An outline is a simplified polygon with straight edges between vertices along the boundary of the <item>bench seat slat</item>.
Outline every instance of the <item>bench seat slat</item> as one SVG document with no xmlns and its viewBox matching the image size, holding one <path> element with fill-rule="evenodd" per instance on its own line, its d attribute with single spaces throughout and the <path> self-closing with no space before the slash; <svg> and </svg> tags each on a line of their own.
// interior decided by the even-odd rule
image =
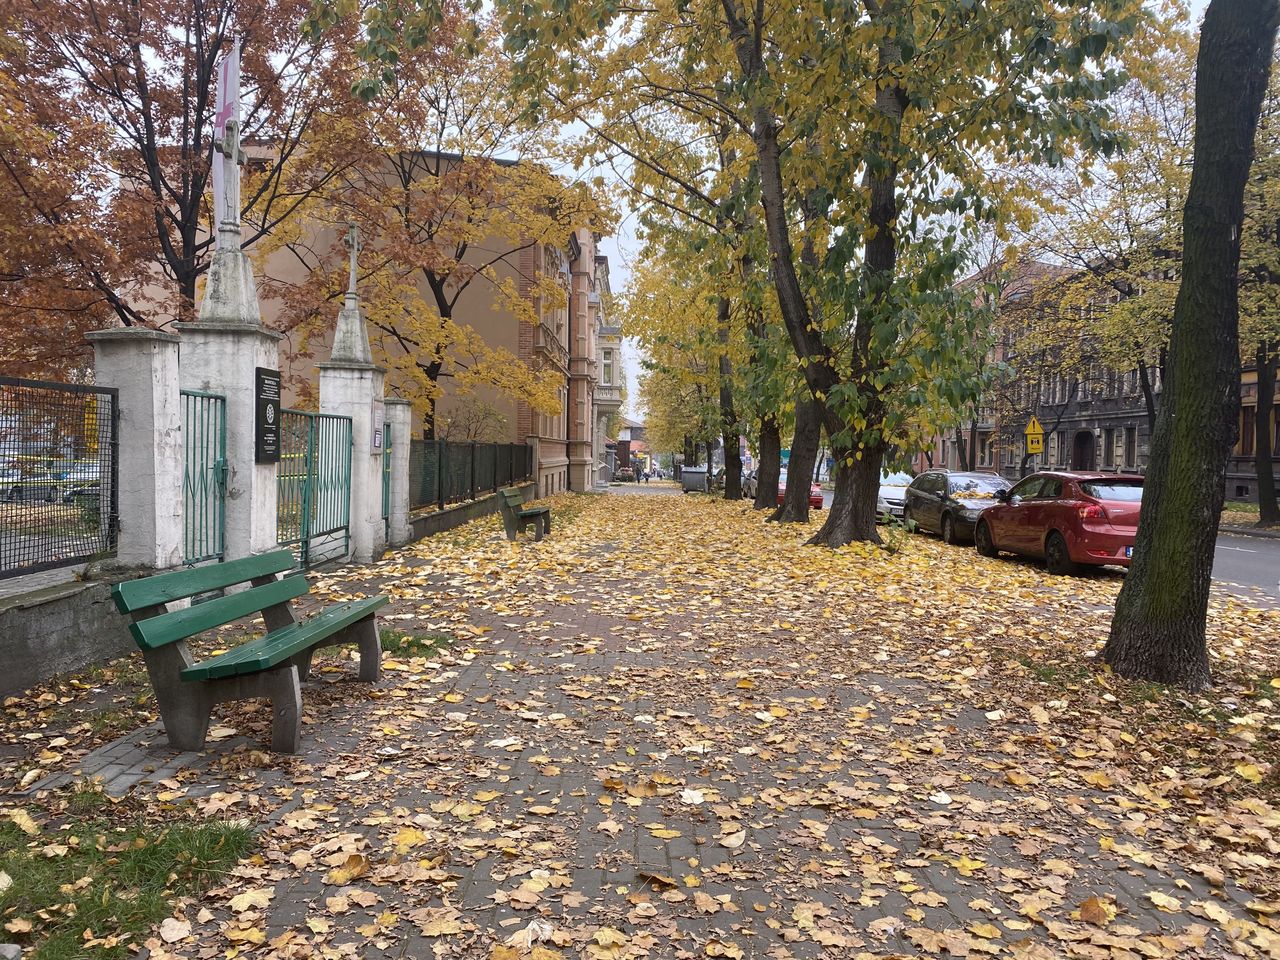
<svg viewBox="0 0 1280 960">
<path fill-rule="evenodd" d="M 310 588 L 304 576 L 299 574 L 183 609 L 130 624 L 130 631 L 142 649 L 153 649 L 188 638 L 207 630 L 224 625 L 270 606 L 286 602 L 306 594 Z"/>
<path fill-rule="evenodd" d="M 196 568 L 160 574 L 143 579 L 121 582 L 113 588 L 112 595 L 118 610 L 123 614 L 169 602 L 286 571 L 294 567 L 297 562 L 290 550 L 278 550 L 272 552 Z"/>
<path fill-rule="evenodd" d="M 521 517 L 532 516 L 539 516 L 549 512 L 550 508 L 548 507 L 536 507 L 534 508 L 520 510 L 517 515 Z"/>
<path fill-rule="evenodd" d="M 351 601 L 328 607 L 314 617 L 285 627 L 243 644 L 218 656 L 186 668 L 181 675 L 183 680 L 205 680 L 259 672 L 280 665 L 299 653 L 313 646 L 319 641 L 360 620 L 387 603 L 388 597 L 381 596 Z"/>
</svg>

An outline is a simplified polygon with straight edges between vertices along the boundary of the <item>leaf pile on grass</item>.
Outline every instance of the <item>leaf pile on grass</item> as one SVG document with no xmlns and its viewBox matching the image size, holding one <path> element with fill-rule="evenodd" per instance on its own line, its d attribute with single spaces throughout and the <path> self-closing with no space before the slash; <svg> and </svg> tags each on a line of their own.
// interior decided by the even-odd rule
<svg viewBox="0 0 1280 960">
<path fill-rule="evenodd" d="M 172 902 L 178 897 L 198 894 L 236 864 L 254 844 L 249 827 L 216 821 L 194 821 L 160 825 L 135 822 L 117 826 L 101 819 L 72 820 L 59 828 L 37 824 L 25 810 L 0 812 L 0 930 L 0 938 L 18 943 L 32 960 L 60 960 L 88 955 L 105 958 L 126 957 L 137 951 L 139 935 L 170 914 Z"/>
</svg>

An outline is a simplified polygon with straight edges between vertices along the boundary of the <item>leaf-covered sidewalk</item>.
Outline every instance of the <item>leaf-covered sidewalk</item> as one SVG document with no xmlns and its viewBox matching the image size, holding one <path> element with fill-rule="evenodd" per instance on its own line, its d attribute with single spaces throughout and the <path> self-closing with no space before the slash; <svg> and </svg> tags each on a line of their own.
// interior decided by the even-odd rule
<svg viewBox="0 0 1280 960">
<path fill-rule="evenodd" d="M 303 755 L 281 759 L 244 747 L 202 772 L 187 771 L 131 800 L 159 816 L 188 807 L 261 825 L 259 851 L 201 902 L 183 902 L 150 939 L 151 956 L 577 958 L 997 956 L 1023 958 L 1280 957 L 1275 741 L 1280 614 L 1217 598 L 1211 616 L 1219 686 L 1204 700 L 1116 681 L 1095 663 L 1119 577 L 1050 578 L 1034 565 L 992 560 L 914 536 L 895 553 L 854 547 L 835 552 L 802 547 L 803 531 L 767 524 L 747 506 L 695 497 L 558 497 L 553 537 L 508 545 L 493 518 L 418 544 L 376 567 L 321 577 L 322 596 L 384 591 L 393 598 L 385 625 L 405 634 L 456 638 L 430 658 L 387 654 L 388 678 L 372 690 L 346 681 L 307 688 Z M 221 715 L 226 728 L 261 736 L 267 712 L 240 705 Z M 330 660 L 328 678 L 353 666 Z"/>
</svg>

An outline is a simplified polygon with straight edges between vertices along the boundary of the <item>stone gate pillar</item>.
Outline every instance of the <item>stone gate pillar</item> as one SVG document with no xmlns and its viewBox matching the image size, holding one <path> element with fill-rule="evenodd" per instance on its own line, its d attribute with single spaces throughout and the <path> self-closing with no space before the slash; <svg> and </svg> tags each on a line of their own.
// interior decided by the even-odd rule
<svg viewBox="0 0 1280 960">
<path fill-rule="evenodd" d="M 86 334 L 95 352 L 95 384 L 118 389 L 117 486 L 116 494 L 119 519 L 116 559 L 118 565 L 163 569 L 183 563 L 183 463 L 182 408 L 179 383 L 179 338 L 173 334 L 144 328 L 94 330 Z"/>
<path fill-rule="evenodd" d="M 352 444 L 349 530 L 352 556 L 356 562 L 369 562 L 380 557 L 386 545 L 386 526 L 382 515 L 385 406 L 383 399 L 385 368 L 374 364 L 356 290 L 356 257 L 359 247 L 353 225 L 347 234 L 351 257 L 349 287 L 339 314 L 330 360 L 320 364 L 320 413 L 352 417 Z"/>
<path fill-rule="evenodd" d="M 262 327 L 252 271 L 248 256 L 239 249 L 237 236 L 215 252 L 197 322 L 176 325 L 181 334 L 180 372 L 182 388 L 222 395 L 226 401 L 227 473 L 224 557 L 229 560 L 277 548 L 277 463 L 256 461 L 258 369 L 278 374 L 280 334 Z"/>
<path fill-rule="evenodd" d="M 386 413 L 385 418 L 392 432 L 392 439 L 389 486 L 390 502 L 388 525 L 389 546 L 400 546 L 412 541 L 412 528 L 409 522 L 410 504 L 409 474 L 412 437 L 412 407 L 410 401 L 398 399 L 386 399 L 385 404 Z"/>
</svg>

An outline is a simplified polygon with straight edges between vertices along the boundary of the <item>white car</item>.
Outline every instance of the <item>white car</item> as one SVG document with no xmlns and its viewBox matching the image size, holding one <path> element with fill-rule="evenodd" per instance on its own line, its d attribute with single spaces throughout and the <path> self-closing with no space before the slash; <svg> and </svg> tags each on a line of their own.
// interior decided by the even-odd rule
<svg viewBox="0 0 1280 960">
<path fill-rule="evenodd" d="M 893 518 L 901 520 L 903 516 L 906 496 L 906 489 L 914 479 L 910 474 L 903 472 L 884 472 L 881 477 L 881 481 L 878 494 L 877 513 L 882 520 Z"/>
</svg>

